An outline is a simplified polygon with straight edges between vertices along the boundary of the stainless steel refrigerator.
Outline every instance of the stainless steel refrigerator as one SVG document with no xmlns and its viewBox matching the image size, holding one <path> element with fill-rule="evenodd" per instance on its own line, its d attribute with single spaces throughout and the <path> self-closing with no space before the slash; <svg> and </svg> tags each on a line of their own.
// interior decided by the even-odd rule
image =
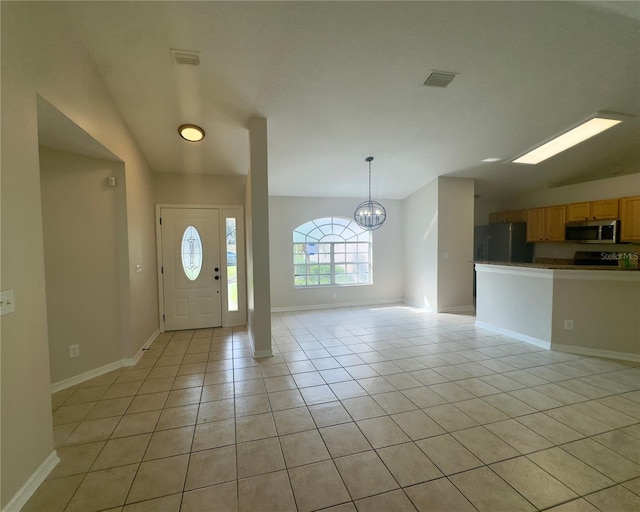
<svg viewBox="0 0 640 512">
<path fill-rule="evenodd" d="M 512 262 L 532 262 L 534 244 L 526 242 L 526 223 L 503 223 L 499 224 L 491 224 L 484 226 L 476 226 L 474 232 L 474 260 Z"/>
<path fill-rule="evenodd" d="M 474 260 L 478 261 L 525 262 L 532 262 L 534 244 L 526 242 L 526 223 L 500 223 L 474 227 Z M 476 274 L 474 269 L 473 294 L 475 305 L 476 289 Z"/>
</svg>

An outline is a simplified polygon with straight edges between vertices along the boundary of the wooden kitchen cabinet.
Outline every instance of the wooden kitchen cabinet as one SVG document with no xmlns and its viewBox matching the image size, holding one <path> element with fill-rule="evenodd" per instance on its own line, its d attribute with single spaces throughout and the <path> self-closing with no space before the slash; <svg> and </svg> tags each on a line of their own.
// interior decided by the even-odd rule
<svg viewBox="0 0 640 512">
<path fill-rule="evenodd" d="M 507 222 L 514 223 L 523 223 L 527 222 L 527 210 L 516 210 L 512 211 L 505 212 L 507 213 Z"/>
<path fill-rule="evenodd" d="M 631 197 L 621 198 L 619 201 L 620 225 L 620 241 L 627 242 L 635 242 L 640 241 L 640 196 Z"/>
<path fill-rule="evenodd" d="M 514 211 L 509 211 L 493 212 L 489 214 L 489 224 L 502 223 L 523 223 L 527 222 L 527 210 L 512 210 Z"/>
<path fill-rule="evenodd" d="M 507 222 L 507 213 L 508 212 L 505 211 L 501 212 L 493 212 L 489 214 L 489 224 L 503 223 Z"/>
<path fill-rule="evenodd" d="M 565 205 L 557 206 L 537 208 L 527 210 L 527 242 L 541 242 L 564 241 L 565 215 Z"/>
<path fill-rule="evenodd" d="M 545 208 L 536 208 L 527 210 L 527 242 L 535 242 L 544 241 L 545 229 Z"/>
<path fill-rule="evenodd" d="M 617 199 L 609 199 L 589 202 L 568 204 L 566 207 L 566 222 L 585 220 L 594 220 L 617 219 L 619 211 Z"/>
</svg>

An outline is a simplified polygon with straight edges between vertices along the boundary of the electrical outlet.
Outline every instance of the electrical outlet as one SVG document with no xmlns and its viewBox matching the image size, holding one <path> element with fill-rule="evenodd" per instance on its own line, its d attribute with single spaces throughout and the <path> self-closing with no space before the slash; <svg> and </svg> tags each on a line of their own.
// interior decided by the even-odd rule
<svg viewBox="0 0 640 512">
<path fill-rule="evenodd" d="M 564 329 L 567 330 L 573 330 L 574 328 L 574 321 L 571 319 L 565 319 L 564 322 Z"/>
<path fill-rule="evenodd" d="M 80 345 L 77 344 L 69 346 L 69 357 L 72 358 L 78 357 L 80 354 L 79 346 Z"/>
</svg>

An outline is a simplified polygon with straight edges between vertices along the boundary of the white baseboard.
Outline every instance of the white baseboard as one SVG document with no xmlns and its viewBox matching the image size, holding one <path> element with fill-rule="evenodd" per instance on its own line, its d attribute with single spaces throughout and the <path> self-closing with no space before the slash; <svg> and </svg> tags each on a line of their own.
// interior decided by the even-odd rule
<svg viewBox="0 0 640 512">
<path fill-rule="evenodd" d="M 247 332 L 249 337 L 252 353 L 254 359 L 270 357 L 274 356 L 271 349 L 265 350 L 256 350 L 255 345 L 255 340 L 251 330 L 248 325 Z"/>
<path fill-rule="evenodd" d="M 156 331 L 152 334 L 138 351 L 133 358 L 125 359 L 122 360 L 122 366 L 128 367 L 131 366 L 135 366 L 140 360 L 146 349 L 148 349 L 155 340 L 160 333 L 160 329 L 156 329 Z"/>
<path fill-rule="evenodd" d="M 1 512 L 19 512 L 26 503 L 33 495 L 41 484 L 60 461 L 54 449 L 44 461 L 6 505 Z"/>
<path fill-rule="evenodd" d="M 640 354 L 632 353 L 627 353 L 611 351 L 591 348 L 558 344 L 551 343 L 551 349 L 556 351 L 601 358 L 621 360 L 635 362 L 640 362 Z"/>
<path fill-rule="evenodd" d="M 551 346 L 550 342 L 549 342 L 506 329 L 501 328 L 475 320 L 475 325 L 481 328 L 501 334 L 508 336 L 545 349 L 550 350 Z"/>
<path fill-rule="evenodd" d="M 80 374 L 51 384 L 50 390 L 52 394 L 84 382 L 86 381 L 123 367 L 123 360 L 118 360 Z"/>
<path fill-rule="evenodd" d="M 463 306 L 459 306 L 443 308 L 438 311 L 438 313 L 459 313 L 457 314 L 466 313 L 470 313 L 475 315 L 475 307 L 472 305 L 467 305 Z"/>
<path fill-rule="evenodd" d="M 52 394 L 59 391 L 71 387 L 120 368 L 133 366 L 138 363 L 144 352 L 144 350 L 150 346 L 161 332 L 157 329 L 148 339 L 134 357 L 130 358 L 122 359 L 82 373 L 64 380 L 51 384 L 50 390 Z"/>
<path fill-rule="evenodd" d="M 411 307 L 422 310 L 429 313 L 435 313 L 435 312 L 431 306 L 417 301 L 412 300 L 412 299 L 405 298 L 401 301 L 405 304 Z"/>
<path fill-rule="evenodd" d="M 404 303 L 403 299 L 399 298 L 393 299 L 379 299 L 360 301 L 334 303 L 330 303 L 310 305 L 289 306 L 281 307 L 271 307 L 271 313 L 310 310 L 314 310 L 338 308 L 349 307 L 361 307 L 391 304 Z"/>
</svg>

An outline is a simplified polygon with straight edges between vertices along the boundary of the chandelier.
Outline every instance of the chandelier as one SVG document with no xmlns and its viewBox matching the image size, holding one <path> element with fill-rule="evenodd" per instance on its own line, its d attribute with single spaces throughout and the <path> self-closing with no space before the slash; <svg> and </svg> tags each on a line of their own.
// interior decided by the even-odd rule
<svg viewBox="0 0 640 512">
<path fill-rule="evenodd" d="M 361 227 L 371 231 L 380 228 L 386 219 L 386 210 L 380 203 L 371 199 L 371 163 L 374 158 L 371 155 L 364 160 L 368 163 L 369 171 L 369 189 L 368 201 L 365 201 L 358 205 L 354 213 L 354 221 Z"/>
</svg>

